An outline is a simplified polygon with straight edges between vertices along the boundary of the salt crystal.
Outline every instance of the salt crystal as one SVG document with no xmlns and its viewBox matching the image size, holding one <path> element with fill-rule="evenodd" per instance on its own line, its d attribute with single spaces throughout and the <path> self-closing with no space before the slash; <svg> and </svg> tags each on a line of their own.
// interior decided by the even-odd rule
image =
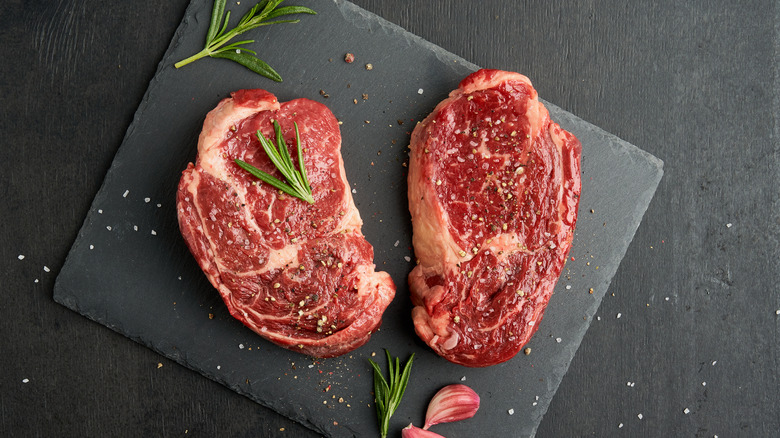
<svg viewBox="0 0 780 438">
<path fill-rule="evenodd" d="M 100 208 L 98 211 L 99 214 L 102 214 L 103 212 L 102 208 L 101 210 Z"/>
<path fill-rule="evenodd" d="M 702 386 L 706 386 L 706 381 L 703 381 L 702 384 Z"/>
<path fill-rule="evenodd" d="M 112 229 L 112 227 L 110 226 L 106 226 L 106 229 L 109 231 L 113 230 Z"/>
<path fill-rule="evenodd" d="M 712 363 L 713 367 L 715 364 L 716 366 L 717 360 L 714 360 Z"/>
<path fill-rule="evenodd" d="M 405 256 L 404 259 L 406 262 L 410 262 L 411 260 L 412 259 L 408 256 Z"/>
<path fill-rule="evenodd" d="M 122 196 L 126 198 L 129 193 L 129 190 L 126 190 Z"/>
<path fill-rule="evenodd" d="M 39 283 L 39 279 L 35 279 L 34 282 L 35 283 Z"/>
<path fill-rule="evenodd" d="M 620 423 L 618 427 L 619 428 L 621 428 L 625 425 L 622 423 Z"/>
<path fill-rule="evenodd" d="M 597 316 L 597 320 L 600 321 L 601 319 L 601 317 L 599 316 Z"/>
<path fill-rule="evenodd" d="M 314 364 L 310 364 L 309 363 L 308 368 L 312 369 L 310 368 L 314 368 Z"/>
<path fill-rule="evenodd" d="M 730 228 L 734 225 L 731 223 L 727 223 L 726 226 L 728 228 Z"/>
<path fill-rule="evenodd" d="M 148 203 L 152 200 L 148 197 L 146 197 L 145 199 L 144 197 L 144 202 L 147 203 Z"/>
<path fill-rule="evenodd" d="M 50 272 L 50 268 L 49 268 L 46 266 L 44 266 L 43 269 L 45 272 Z"/>
<path fill-rule="evenodd" d="M 621 318 L 622 314 L 621 313 L 617 313 L 616 318 L 619 318 L 617 319 Z"/>
<path fill-rule="evenodd" d="M 776 316 L 777 315 L 780 315 L 780 309 L 779 309 L 775 311 Z"/>
<path fill-rule="evenodd" d="M 155 205 L 159 208 L 161 207 L 161 204 L 159 203 Z"/>
<path fill-rule="evenodd" d="M 464 376 L 459 380 L 463 381 L 466 381 L 466 376 Z"/>
<path fill-rule="evenodd" d="M 93 250 L 94 249 L 94 245 L 90 244 L 89 247 L 90 250 Z"/>
<path fill-rule="evenodd" d="M 571 285 L 566 285 L 566 290 L 570 290 L 571 289 Z"/>
<path fill-rule="evenodd" d="M 400 245 L 400 240 L 398 240 L 394 243 L 394 247 L 398 247 L 399 243 Z"/>
<path fill-rule="evenodd" d="M 29 383 L 29 379 L 25 378 L 22 380 L 22 383 Z"/>
<path fill-rule="evenodd" d="M 514 413 L 514 409 L 510 409 L 507 411 L 509 415 L 513 415 Z"/>
<path fill-rule="evenodd" d="M 559 343 L 563 342 L 562 341 L 562 338 L 558 337 L 557 339 L 556 337 L 556 342 Z"/>
<path fill-rule="evenodd" d="M 643 414 L 639 413 L 637 416 L 639 420 L 643 419 Z"/>
<path fill-rule="evenodd" d="M 539 396 L 537 396 L 539 395 L 535 396 L 535 400 L 539 401 L 537 400 L 539 400 Z"/>
<path fill-rule="evenodd" d="M 353 188 L 352 191 L 353 194 L 357 193 L 356 189 Z"/>
<path fill-rule="evenodd" d="M 157 232 L 155 230 L 151 230 L 151 234 L 153 235 L 157 235 Z"/>
<path fill-rule="evenodd" d="M 244 344 L 240 343 L 242 344 L 239 344 L 239 349 L 244 349 Z"/>
<path fill-rule="evenodd" d="M 178 280 L 180 280 L 181 282 L 182 278 L 181 276 L 180 276 L 178 276 Z"/>
<path fill-rule="evenodd" d="M 20 254 L 19 256 L 18 254 L 18 259 L 21 260 L 22 260 L 26 257 L 24 255 Z"/>
<path fill-rule="evenodd" d="M 667 296 L 666 298 L 665 296 L 665 301 L 669 301 L 670 298 Z"/>
<path fill-rule="evenodd" d="M 422 95 L 424 91 L 421 87 L 420 89 L 418 89 L 417 93 L 421 95 Z"/>
<path fill-rule="evenodd" d="M 133 226 L 134 231 L 138 231 L 138 226 L 136 225 Z"/>
<path fill-rule="evenodd" d="M 683 411 L 686 415 L 690 413 L 690 412 L 689 408 L 686 407 Z"/>
<path fill-rule="evenodd" d="M 222 369 L 221 368 L 220 364 L 219 366 L 218 364 L 216 368 L 218 369 L 216 370 L 218 370 Z"/>
<path fill-rule="evenodd" d="M 537 406 L 538 403 L 537 402 L 533 402 L 532 405 L 533 406 Z"/>
</svg>

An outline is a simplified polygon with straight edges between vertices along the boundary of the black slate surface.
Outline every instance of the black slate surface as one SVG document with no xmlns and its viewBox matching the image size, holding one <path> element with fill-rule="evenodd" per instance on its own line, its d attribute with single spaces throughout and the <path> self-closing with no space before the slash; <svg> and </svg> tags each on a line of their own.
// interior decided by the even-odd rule
<svg viewBox="0 0 780 438">
<path fill-rule="evenodd" d="M 367 358 L 387 347 L 394 355 L 418 354 L 411 387 L 392 424 L 396 431 L 410 422 L 422 424 L 426 402 L 441 385 L 464 381 L 482 396 L 482 408 L 473 420 L 435 428 L 444 435 L 470 436 L 507 434 L 533 435 L 606 291 L 662 175 L 660 160 L 548 103 L 552 117 L 583 142 L 583 193 L 574 247 L 540 329 L 529 345 L 533 353 L 487 369 L 466 369 L 434 356 L 413 334 L 405 278 L 412 265 L 403 258 L 413 258 L 405 192 L 405 161 L 408 132 L 475 66 L 346 2 L 308 3 L 321 14 L 291 28 L 276 26 L 264 29 L 255 37 L 264 47 L 263 58 L 278 69 L 286 81 L 276 85 L 226 61 L 206 59 L 176 71 L 171 65 L 200 48 L 210 12 L 209 2 L 193 1 L 141 104 L 56 282 L 55 300 L 252 399 L 329 436 L 367 436 L 376 431 Z M 369 344 L 340 359 L 316 360 L 272 346 L 232 319 L 186 249 L 176 227 L 174 195 L 180 171 L 194 158 L 196 140 L 205 113 L 234 88 L 267 88 L 283 100 L 306 97 L 326 103 L 342 122 L 343 153 L 354 196 L 365 223 L 363 232 L 374 245 L 377 265 L 391 274 L 399 286 L 397 298 L 386 313 L 383 326 Z M 345 52 L 355 53 L 356 63 L 343 63 Z"/>
</svg>

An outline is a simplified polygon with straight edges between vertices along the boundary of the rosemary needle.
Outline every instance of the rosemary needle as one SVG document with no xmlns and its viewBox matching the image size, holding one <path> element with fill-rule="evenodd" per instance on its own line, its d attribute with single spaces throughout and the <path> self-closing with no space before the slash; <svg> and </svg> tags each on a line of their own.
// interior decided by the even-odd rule
<svg viewBox="0 0 780 438">
<path fill-rule="evenodd" d="M 296 145 L 299 170 L 295 169 L 290 152 L 283 138 L 279 122 L 273 121 L 274 126 L 276 146 L 258 130 L 256 135 L 268 157 L 274 165 L 286 179 L 286 183 L 255 167 L 239 159 L 234 160 L 237 165 L 264 182 L 290 195 L 306 201 L 310 204 L 314 203 L 312 192 L 305 168 L 298 126 L 295 122 Z"/>
<path fill-rule="evenodd" d="M 409 378 L 414 357 L 413 353 L 408 360 L 401 371 L 399 358 L 392 359 L 389 351 L 385 350 L 388 362 L 389 376 L 389 383 L 384 377 L 378 365 L 370 359 L 368 359 L 374 371 L 374 390 L 375 402 L 380 428 L 380 434 L 382 438 L 387 437 L 389 426 L 389 420 L 399 405 L 406 388 Z"/>
<path fill-rule="evenodd" d="M 229 59 L 240 64 L 261 75 L 278 82 L 282 81 L 281 76 L 269 65 L 255 56 L 257 53 L 253 50 L 243 47 L 247 44 L 253 43 L 254 40 L 239 41 L 228 44 L 231 39 L 238 35 L 255 28 L 267 25 L 281 23 L 298 23 L 298 19 L 273 20 L 279 17 L 300 13 L 317 14 L 312 9 L 301 6 L 294 6 L 278 7 L 285 0 L 263 0 L 259 2 L 242 17 L 236 27 L 226 32 L 230 14 L 230 10 L 225 14 L 226 0 L 215 0 L 204 49 L 194 55 L 178 62 L 174 66 L 179 68 L 206 56 Z"/>
</svg>

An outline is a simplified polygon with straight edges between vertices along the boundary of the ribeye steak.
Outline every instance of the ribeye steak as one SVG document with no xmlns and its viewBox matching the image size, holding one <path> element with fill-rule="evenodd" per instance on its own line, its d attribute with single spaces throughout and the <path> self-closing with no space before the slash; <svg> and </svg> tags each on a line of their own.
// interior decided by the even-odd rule
<svg viewBox="0 0 780 438">
<path fill-rule="evenodd" d="M 179 225 L 187 245 L 211 283 L 219 292 L 231 314 L 248 327 L 275 344 L 316 357 L 331 357 L 346 353 L 364 344 L 381 322 L 381 316 L 395 294 L 395 287 L 388 273 L 375 271 L 372 247 L 361 233 L 362 221 L 352 199 L 340 152 L 341 138 L 337 121 L 325 105 L 306 99 L 299 99 L 280 104 L 274 95 L 264 90 L 239 90 L 226 99 L 207 115 L 199 138 L 197 161 L 188 165 L 180 180 L 177 198 Z M 273 120 L 278 121 L 297 167 L 294 122 L 298 124 L 306 169 L 315 201 L 313 205 L 288 195 L 258 180 L 233 162 L 240 159 L 280 179 L 284 179 L 267 157 L 256 136 L 257 129 L 267 138 L 274 140 Z"/>
<path fill-rule="evenodd" d="M 495 70 L 480 70 L 470 75 L 416 127 L 412 135 L 408 181 L 408 194 L 413 227 L 413 244 L 418 263 L 409 276 L 413 305 L 413 320 L 416 332 L 438 354 L 455 363 L 476 367 L 493 365 L 510 359 L 526 344 L 536 330 L 560 274 L 572 241 L 581 189 L 580 166 L 581 144 L 575 137 L 552 122 L 530 81 L 523 75 Z"/>
</svg>

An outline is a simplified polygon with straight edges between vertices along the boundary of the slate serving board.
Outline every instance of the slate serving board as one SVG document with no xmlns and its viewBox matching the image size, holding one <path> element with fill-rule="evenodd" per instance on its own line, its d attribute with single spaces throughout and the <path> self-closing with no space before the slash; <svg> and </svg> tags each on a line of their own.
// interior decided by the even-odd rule
<svg viewBox="0 0 780 438">
<path fill-rule="evenodd" d="M 626 250 L 662 176 L 662 161 L 548 103 L 552 118 L 580 139 L 583 145 L 583 191 L 573 249 L 538 332 L 528 345 L 533 351 L 491 368 L 471 369 L 449 363 L 432 353 L 413 333 L 406 277 L 413 265 L 404 165 L 410 130 L 476 66 L 346 1 L 297 1 L 318 11 L 318 17 L 303 16 L 300 24 L 263 27 L 252 34 L 262 58 L 278 69 L 285 82 L 276 84 L 226 60 L 205 59 L 178 70 L 172 64 L 200 50 L 210 18 L 211 1 L 193 0 L 140 106 L 55 284 L 54 300 L 206 376 L 329 437 L 375 436 L 377 431 L 368 358 L 373 356 L 384 367 L 383 347 L 404 359 L 413 352 L 417 354 L 409 389 L 391 424 L 391 436 L 411 422 L 422 425 L 428 400 L 442 385 L 465 382 L 480 394 L 483 404 L 474 419 L 433 428 L 444 436 L 533 436 Z M 197 139 L 205 114 L 232 91 L 241 88 L 267 88 L 282 101 L 303 97 L 326 103 L 342 123 L 343 155 L 354 198 L 364 220 L 364 233 L 375 249 L 375 264 L 391 274 L 398 286 L 397 297 L 385 313 L 383 325 L 368 344 L 341 358 L 318 360 L 276 347 L 233 320 L 187 250 L 178 230 L 174 200 L 179 174 L 195 156 Z M 235 18 L 252 6 L 229 4 Z M 349 65 L 342 60 L 347 52 L 355 53 L 355 62 Z"/>
</svg>

